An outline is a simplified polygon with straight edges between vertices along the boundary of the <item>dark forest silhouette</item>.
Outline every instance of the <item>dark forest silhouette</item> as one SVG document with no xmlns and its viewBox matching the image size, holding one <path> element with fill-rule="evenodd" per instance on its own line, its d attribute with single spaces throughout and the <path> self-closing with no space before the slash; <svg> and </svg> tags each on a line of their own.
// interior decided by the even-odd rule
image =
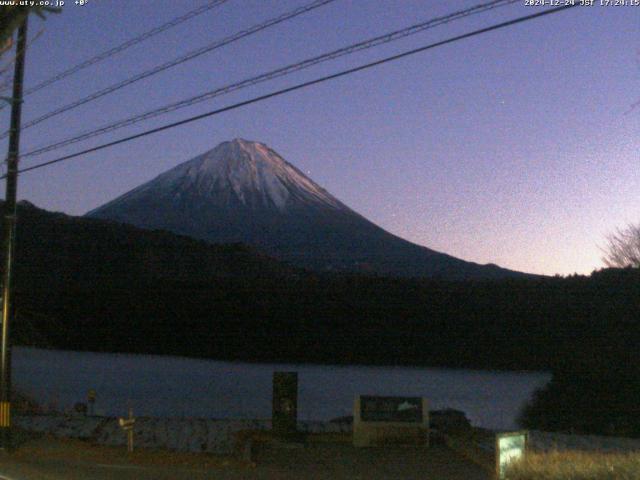
<svg viewBox="0 0 640 480">
<path fill-rule="evenodd" d="M 551 429 L 640 435 L 638 414 L 640 376 L 637 347 L 640 342 L 640 271 L 636 269 L 605 269 L 586 276 L 522 278 L 479 281 L 446 281 L 434 279 L 405 279 L 359 275 L 324 275 L 291 268 L 241 245 L 213 245 L 163 232 L 152 232 L 114 223 L 46 212 L 29 205 L 20 206 L 17 251 L 15 340 L 18 344 L 63 349 L 181 355 L 244 361 L 412 365 L 519 370 L 544 370 L 553 372 L 554 380 L 522 417 L 527 426 Z"/>
</svg>

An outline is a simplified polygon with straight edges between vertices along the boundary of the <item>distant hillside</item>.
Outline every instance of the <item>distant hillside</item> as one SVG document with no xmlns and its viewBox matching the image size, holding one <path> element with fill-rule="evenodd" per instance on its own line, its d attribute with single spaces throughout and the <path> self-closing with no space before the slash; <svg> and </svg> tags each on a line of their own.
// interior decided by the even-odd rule
<svg viewBox="0 0 640 480">
<path fill-rule="evenodd" d="M 515 278 L 496 280 L 455 281 L 406 279 L 372 275 L 314 274 L 292 269 L 240 245 L 216 246 L 164 232 L 147 231 L 120 224 L 50 213 L 23 203 L 19 210 L 14 339 L 17 343 L 68 349 L 184 355 L 233 360 L 425 365 L 474 368 L 557 369 L 585 358 L 612 358 L 612 352 L 623 355 L 640 344 L 640 270 L 604 270 L 587 277 L 551 278 Z"/>
<path fill-rule="evenodd" d="M 294 270 L 281 263 L 240 244 L 228 245 L 212 245 L 202 241 L 161 231 L 151 231 L 109 221 L 70 216 L 60 213 L 53 213 L 38 208 L 27 202 L 20 202 L 18 210 L 16 265 L 16 289 L 21 290 L 41 287 L 46 289 L 85 288 L 98 287 L 98 284 L 114 284 L 119 282 L 204 281 L 220 278 L 259 278 L 284 277 L 294 274 Z"/>
</svg>

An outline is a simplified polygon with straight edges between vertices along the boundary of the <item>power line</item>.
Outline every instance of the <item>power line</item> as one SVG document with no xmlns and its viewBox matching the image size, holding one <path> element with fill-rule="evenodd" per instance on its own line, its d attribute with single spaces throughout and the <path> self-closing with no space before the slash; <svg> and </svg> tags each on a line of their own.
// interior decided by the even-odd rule
<svg viewBox="0 0 640 480">
<path fill-rule="evenodd" d="M 258 24 L 217 41 L 204 47 L 197 49 L 177 58 L 105 88 L 78 100 L 54 110 L 26 123 L 22 127 L 23 130 L 31 127 L 58 115 L 71 110 L 144 79 L 181 64 L 214 50 L 219 48 L 300 15 L 335 1 L 336 0 L 315 0 L 310 4 L 300 7 L 262 23 Z M 0 135 L 0 139 L 5 138 L 9 132 L 5 132 Z"/>
<path fill-rule="evenodd" d="M 119 45 L 92 57 L 54 76 L 49 78 L 34 86 L 25 90 L 24 96 L 28 95 L 48 86 L 76 73 L 81 70 L 100 62 L 135 45 L 136 45 L 158 34 L 176 26 L 227 2 L 229 0 L 210 0 L 209 2 L 181 16 L 175 18 L 166 23 L 152 29 L 124 42 Z"/>
<path fill-rule="evenodd" d="M 562 11 L 580 5 L 576 3 L 550 9 L 497 24 L 411 50 L 329 75 L 305 82 L 244 101 L 162 126 L 81 151 L 22 169 L 17 173 L 22 173 L 65 161 L 137 139 L 199 120 L 288 93 L 374 67 L 438 47 L 472 37 Z M 6 174 L 0 178 L 5 178 Z"/>
<path fill-rule="evenodd" d="M 520 0 L 495 0 L 436 18 L 360 42 L 314 57 L 221 87 L 178 102 L 173 103 L 124 119 L 106 125 L 27 152 L 21 158 L 25 158 L 42 154 L 51 151 L 97 136 L 107 133 L 180 109 L 245 88 L 299 71 L 324 62 L 387 43 L 469 16 L 514 3 Z"/>
</svg>

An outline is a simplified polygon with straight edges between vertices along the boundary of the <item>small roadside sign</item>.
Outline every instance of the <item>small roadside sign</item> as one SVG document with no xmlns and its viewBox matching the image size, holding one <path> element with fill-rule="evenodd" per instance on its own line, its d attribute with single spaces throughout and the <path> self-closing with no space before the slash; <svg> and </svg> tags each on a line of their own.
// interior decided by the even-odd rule
<svg viewBox="0 0 640 480">
<path fill-rule="evenodd" d="M 119 418 L 119 424 L 122 429 L 126 431 L 134 429 L 133 428 L 135 423 L 135 419 L 129 419 Z"/>
<path fill-rule="evenodd" d="M 496 457 L 496 476 L 499 480 L 505 478 L 505 469 L 511 464 L 524 458 L 526 451 L 528 436 L 528 431 L 516 431 L 497 434 L 495 447 Z"/>
<path fill-rule="evenodd" d="M 129 410 L 129 418 L 119 418 L 118 421 L 119 425 L 127 434 L 127 448 L 128 452 L 133 452 L 133 430 L 136 420 L 133 416 L 133 412 L 131 408 Z"/>
</svg>

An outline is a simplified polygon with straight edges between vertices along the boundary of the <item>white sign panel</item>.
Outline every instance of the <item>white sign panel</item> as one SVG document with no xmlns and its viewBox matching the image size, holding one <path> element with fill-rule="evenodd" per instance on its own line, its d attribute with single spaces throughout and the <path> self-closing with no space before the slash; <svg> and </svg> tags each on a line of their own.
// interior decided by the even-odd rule
<svg viewBox="0 0 640 480">
<path fill-rule="evenodd" d="M 521 460 L 525 454 L 528 435 L 526 431 L 521 431 L 517 432 L 509 432 L 496 435 L 496 471 L 498 479 L 503 479 L 505 475 L 505 471 L 508 465 L 514 462 Z"/>
</svg>

